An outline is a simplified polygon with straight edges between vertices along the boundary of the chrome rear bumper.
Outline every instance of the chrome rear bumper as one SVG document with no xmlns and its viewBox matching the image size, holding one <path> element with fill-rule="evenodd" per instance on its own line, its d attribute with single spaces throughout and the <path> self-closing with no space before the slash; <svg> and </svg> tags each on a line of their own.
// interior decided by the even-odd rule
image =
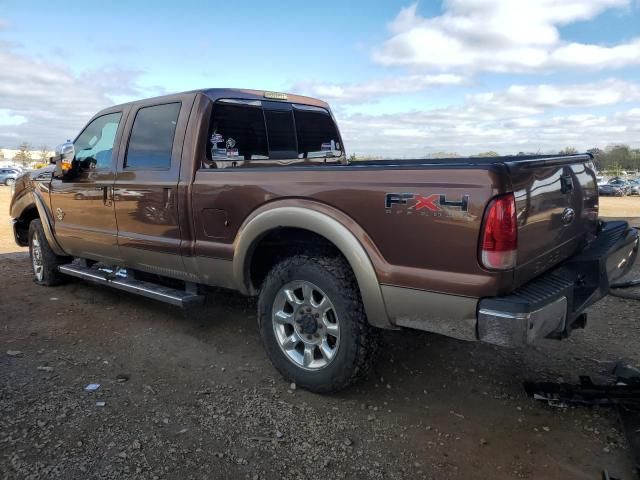
<svg viewBox="0 0 640 480">
<path fill-rule="evenodd" d="M 553 270 L 535 279 L 508 296 L 481 299 L 478 308 L 477 334 L 480 341 L 506 346 L 515 346 L 531 343 L 540 338 L 560 338 L 568 336 L 572 329 L 583 326 L 586 322 L 585 309 L 608 294 L 610 285 L 623 276 L 630 270 L 638 254 L 638 232 L 625 222 L 603 222 L 599 235 L 587 248 L 566 260 Z"/>
</svg>

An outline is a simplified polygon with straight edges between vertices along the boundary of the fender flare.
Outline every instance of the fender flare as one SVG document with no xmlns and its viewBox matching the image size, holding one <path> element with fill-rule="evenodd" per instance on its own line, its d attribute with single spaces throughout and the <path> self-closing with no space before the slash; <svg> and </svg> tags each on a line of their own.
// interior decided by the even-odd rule
<svg viewBox="0 0 640 480">
<path fill-rule="evenodd" d="M 388 316 L 377 276 L 369 256 L 354 234 L 343 224 L 331 216 L 313 209 L 293 206 L 278 206 L 258 213 L 241 227 L 234 243 L 233 272 L 235 284 L 245 294 L 252 293 L 248 277 L 249 264 L 254 247 L 264 235 L 276 228 L 285 227 L 304 229 L 322 236 L 334 244 L 348 261 L 356 278 L 367 317 L 371 325 L 382 328 L 393 328 Z"/>
<path fill-rule="evenodd" d="M 52 221 L 47 208 L 42 198 L 34 191 L 32 191 L 27 194 L 31 201 L 27 203 L 27 207 L 23 208 L 22 213 L 29 206 L 35 206 L 42 224 L 46 239 L 53 252 L 57 255 L 64 256 L 69 256 L 62 248 L 55 237 Z"/>
</svg>

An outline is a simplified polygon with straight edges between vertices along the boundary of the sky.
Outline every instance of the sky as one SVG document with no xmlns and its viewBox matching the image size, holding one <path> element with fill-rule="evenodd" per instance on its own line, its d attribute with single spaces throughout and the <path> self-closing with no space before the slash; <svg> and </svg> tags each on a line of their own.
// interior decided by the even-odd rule
<svg viewBox="0 0 640 480">
<path fill-rule="evenodd" d="M 348 154 L 389 157 L 423 157 L 441 152 L 514 154 L 520 152 L 554 152 L 568 146 L 581 150 L 621 143 L 640 148 L 640 0 L 424 0 L 414 3 L 390 0 L 300 2 L 214 1 L 95 2 L 91 0 L 58 2 L 0 0 L 0 148 L 14 148 L 25 140 L 35 148 L 53 146 L 75 136 L 91 116 L 103 107 L 130 100 L 199 88 L 227 87 L 302 93 L 328 101 L 336 115 Z"/>
</svg>

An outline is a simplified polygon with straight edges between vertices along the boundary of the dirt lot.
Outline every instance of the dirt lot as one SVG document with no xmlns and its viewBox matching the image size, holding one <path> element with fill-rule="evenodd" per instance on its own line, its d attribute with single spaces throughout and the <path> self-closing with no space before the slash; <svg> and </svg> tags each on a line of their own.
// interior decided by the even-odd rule
<svg viewBox="0 0 640 480">
<path fill-rule="evenodd" d="M 574 381 L 580 373 L 606 381 L 607 362 L 624 357 L 640 365 L 640 302 L 609 297 L 591 310 L 588 328 L 561 342 L 548 341 L 534 348 L 509 350 L 416 332 L 387 332 L 381 357 L 368 381 L 336 396 L 321 396 L 290 388 L 267 362 L 256 331 L 255 304 L 241 297 L 223 292 L 213 294 L 208 307 L 187 313 L 152 301 L 75 281 L 49 290 L 32 284 L 27 254 L 13 245 L 6 218 L 9 190 L 0 187 L 0 427 L 0 478 L 122 478 L 163 479 L 244 478 L 253 479 L 306 478 L 598 479 L 603 468 L 624 479 L 635 478 L 631 456 L 612 412 L 596 409 L 554 409 L 525 398 L 521 384 L 524 379 Z M 88 383 L 100 383 L 100 388 L 92 394 L 83 390 Z"/>
</svg>

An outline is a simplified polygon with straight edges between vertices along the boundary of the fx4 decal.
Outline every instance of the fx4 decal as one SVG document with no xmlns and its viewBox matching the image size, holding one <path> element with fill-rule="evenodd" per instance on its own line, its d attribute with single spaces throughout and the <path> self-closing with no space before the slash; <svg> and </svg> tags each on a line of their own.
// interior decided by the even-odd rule
<svg viewBox="0 0 640 480">
<path fill-rule="evenodd" d="M 456 200 L 448 199 L 446 195 L 442 194 L 433 194 L 424 196 L 411 193 L 387 193 L 385 196 L 385 208 L 387 213 L 407 214 L 408 215 L 416 213 L 425 216 L 468 216 L 469 195 L 463 195 L 460 200 Z"/>
</svg>

